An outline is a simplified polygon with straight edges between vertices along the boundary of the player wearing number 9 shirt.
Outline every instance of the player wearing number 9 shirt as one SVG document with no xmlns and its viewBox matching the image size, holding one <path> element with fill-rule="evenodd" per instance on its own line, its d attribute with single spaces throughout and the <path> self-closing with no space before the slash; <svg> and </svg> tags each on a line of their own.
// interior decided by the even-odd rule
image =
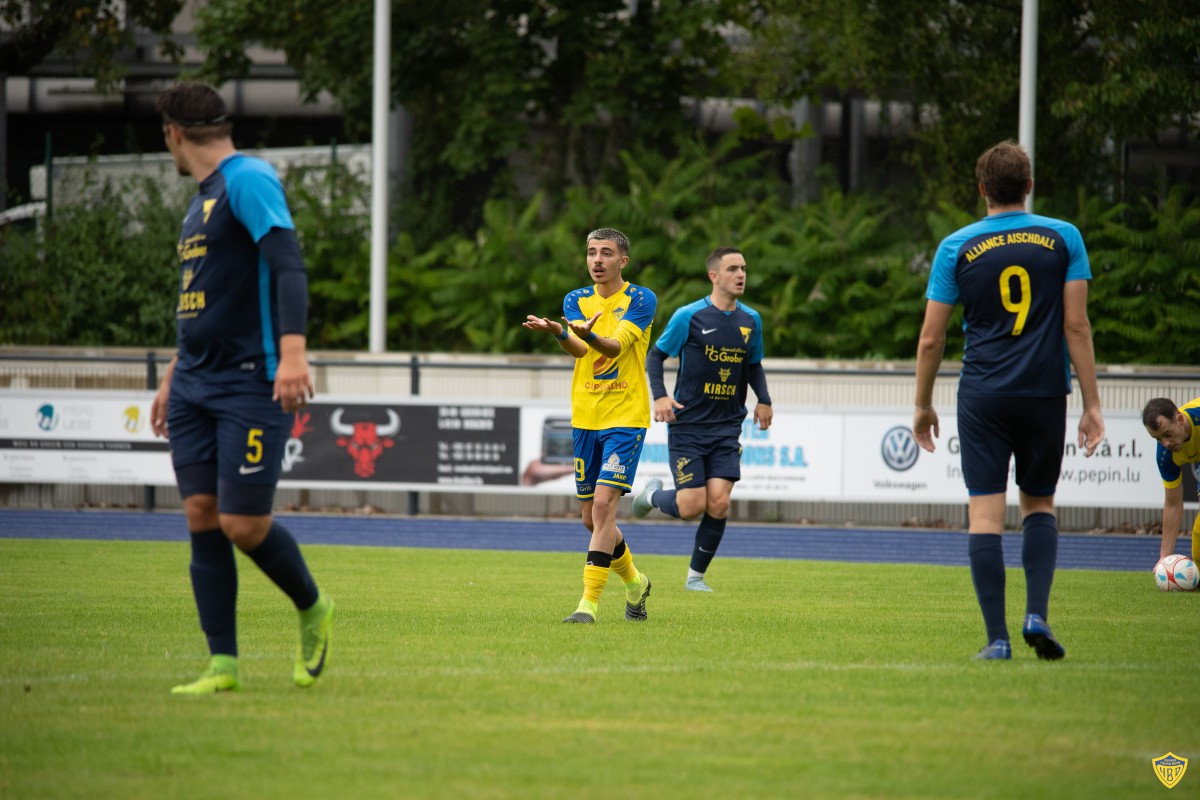
<svg viewBox="0 0 1200 800">
<path fill-rule="evenodd" d="M 1032 188 L 1031 161 L 1018 143 L 1006 140 L 984 152 L 975 166 L 979 192 L 986 200 L 988 216 L 948 236 L 937 249 L 928 284 L 926 313 L 918 345 L 913 433 L 919 445 L 931 453 L 940 428 L 932 402 L 935 379 L 944 353 L 946 329 L 956 304 L 962 303 L 965 345 L 958 391 L 958 425 L 963 473 L 969 496 L 969 558 L 973 582 L 986 627 L 988 644 L 975 657 L 988 660 L 1012 658 L 1005 614 L 1005 569 L 1001 541 L 1010 458 L 1014 458 L 1023 527 L 1022 560 L 1026 577 L 1026 612 L 1022 635 L 1040 659 L 1061 659 L 1066 652 L 1047 625 L 1048 600 L 1055 569 L 1058 533 L 1053 501 L 1061 466 L 1066 424 L 1066 396 L 1071 390 L 1070 362 L 1074 365 L 1084 404 L 1078 430 L 1078 443 L 1090 457 L 1104 436 L 1087 302 L 1090 268 L 1082 237 L 1074 224 L 1025 212 L 1025 200 Z"/>
</svg>

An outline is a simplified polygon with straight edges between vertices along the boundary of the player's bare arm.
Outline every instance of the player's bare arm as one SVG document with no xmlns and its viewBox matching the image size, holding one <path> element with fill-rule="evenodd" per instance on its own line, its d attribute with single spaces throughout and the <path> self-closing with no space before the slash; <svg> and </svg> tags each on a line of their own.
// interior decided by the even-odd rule
<svg viewBox="0 0 1200 800">
<path fill-rule="evenodd" d="M 167 422 L 169 399 L 170 384 L 178 357 L 176 354 L 165 370 L 162 382 L 151 404 L 150 415 L 151 430 L 157 436 L 164 438 L 169 438 Z"/>
<path fill-rule="evenodd" d="M 315 388 L 312 380 L 306 355 L 306 337 L 299 334 L 286 334 L 280 337 L 280 360 L 276 372 L 272 399 L 280 402 L 285 413 L 292 413 L 301 407 L 314 396 Z"/>
<path fill-rule="evenodd" d="M 946 329 L 954 306 L 929 299 L 927 303 L 925 318 L 919 339 L 917 352 L 915 408 L 913 422 L 913 433 L 918 445 L 928 452 L 935 452 L 934 439 L 940 435 L 939 419 L 932 403 L 933 388 L 944 353 L 946 338 Z"/>
<path fill-rule="evenodd" d="M 1084 280 L 1066 282 L 1064 289 L 1064 320 L 1063 325 L 1069 356 L 1074 367 L 1082 396 L 1084 410 L 1079 423 L 1077 445 L 1085 449 L 1085 456 L 1090 457 L 1104 438 L 1105 428 L 1102 416 L 1096 374 L 1094 347 L 1090 323 L 1087 313 L 1088 282 Z"/>
</svg>

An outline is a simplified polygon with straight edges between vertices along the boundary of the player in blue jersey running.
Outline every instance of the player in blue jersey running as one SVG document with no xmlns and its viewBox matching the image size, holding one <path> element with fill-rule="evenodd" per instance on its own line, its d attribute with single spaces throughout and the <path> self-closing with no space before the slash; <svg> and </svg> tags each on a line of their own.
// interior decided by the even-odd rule
<svg viewBox="0 0 1200 800">
<path fill-rule="evenodd" d="M 288 595 L 299 613 L 300 640 L 293 666 L 293 681 L 300 687 L 311 686 L 326 666 L 333 615 L 333 601 L 320 592 L 291 533 L 271 515 L 291 415 L 314 394 L 306 354 L 307 276 L 284 191 L 271 165 L 235 151 L 223 100 L 210 86 L 183 82 L 162 93 L 157 102 L 166 143 L 179 173 L 197 180 L 198 188 L 184 219 L 178 245 L 180 277 L 177 313 L 177 350 L 150 409 L 153 432 L 170 440 L 173 464 L 191 539 L 190 574 L 199 617 L 210 651 L 210 664 L 197 680 L 172 688 L 173 694 L 203 694 L 240 689 L 236 624 L 238 576 L 233 546 L 241 550 Z"/>
<path fill-rule="evenodd" d="M 1162 538 L 1159 559 L 1175 553 L 1184 512 L 1183 466 L 1192 469 L 1200 482 L 1200 398 L 1195 398 L 1179 407 L 1169 398 L 1153 398 L 1143 409 L 1142 420 L 1147 432 L 1157 441 L 1156 458 L 1164 488 L 1164 502 L 1162 518 Z M 1193 562 L 1197 556 L 1196 540 L 1200 535 L 1200 514 L 1193 523 L 1191 549 Z"/>
<path fill-rule="evenodd" d="M 986 201 L 987 217 L 944 238 L 935 254 L 927 289 L 927 307 L 918 345 L 913 433 L 919 445 L 931 453 L 940 428 L 932 394 L 945 347 L 947 326 L 956 304 L 962 303 L 965 346 L 957 397 L 962 469 L 969 496 L 969 563 L 989 642 L 975 657 L 988 660 L 1012 658 L 1005 613 L 1005 570 L 1002 541 L 1010 458 L 1014 458 L 1023 530 L 1022 558 L 1026 579 L 1026 611 L 1022 635 L 1040 659 L 1061 659 L 1066 653 L 1046 621 L 1056 561 L 1058 533 L 1053 501 L 1061 466 L 1066 433 L 1066 397 L 1072 389 L 1068 357 L 1076 372 L 1083 403 L 1077 441 L 1090 457 L 1104 436 L 1087 299 L 1090 265 L 1078 228 L 1067 222 L 1025 212 L 1025 202 L 1033 184 L 1029 157 L 1017 142 L 1005 141 L 985 151 L 976 164 L 977 188 Z"/>
<path fill-rule="evenodd" d="M 764 349 L 760 314 L 739 300 L 745 292 L 746 262 L 741 251 L 726 246 L 712 251 L 705 261 L 713 288 L 710 295 L 677 310 L 647 356 L 646 367 L 653 398 L 653 420 L 668 423 L 668 447 L 675 488 L 665 491 L 661 480 L 652 478 L 634 500 L 632 513 L 643 518 L 653 507 L 679 520 L 702 516 L 696 532 L 685 588 L 696 591 L 712 591 L 704 577 L 724 535 L 733 486 L 740 478 L 740 435 L 746 414 L 747 387 L 753 388 L 757 401 L 752 418 L 762 431 L 768 429 L 774 416 L 762 362 Z M 667 393 L 664 380 L 664 360 L 673 357 L 681 359 L 673 396 Z"/>
</svg>

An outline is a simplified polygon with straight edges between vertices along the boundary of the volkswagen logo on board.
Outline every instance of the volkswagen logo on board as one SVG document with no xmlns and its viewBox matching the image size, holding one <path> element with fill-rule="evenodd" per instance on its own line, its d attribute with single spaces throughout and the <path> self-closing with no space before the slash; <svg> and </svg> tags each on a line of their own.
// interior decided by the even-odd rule
<svg viewBox="0 0 1200 800">
<path fill-rule="evenodd" d="M 897 472 L 903 472 L 914 466 L 917 461 L 919 453 L 919 448 L 910 429 L 905 426 L 895 426 L 886 432 L 881 442 L 881 455 L 886 465 L 891 469 Z"/>
</svg>

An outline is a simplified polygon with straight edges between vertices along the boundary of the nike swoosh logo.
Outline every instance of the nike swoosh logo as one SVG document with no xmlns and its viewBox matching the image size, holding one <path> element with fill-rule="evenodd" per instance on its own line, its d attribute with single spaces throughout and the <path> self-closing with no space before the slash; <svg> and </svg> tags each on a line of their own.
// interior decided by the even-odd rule
<svg viewBox="0 0 1200 800">
<path fill-rule="evenodd" d="M 714 552 L 716 551 L 711 551 L 707 550 L 702 547 L 698 547 L 699 551 L 703 553 L 710 554 Z"/>
<path fill-rule="evenodd" d="M 312 677 L 316 678 L 320 676 L 325 662 L 330 637 L 326 636 L 320 658 L 315 667 L 309 667 L 306 662 L 305 667 L 306 672 Z"/>
<path fill-rule="evenodd" d="M 249 468 L 244 465 L 239 467 L 239 474 L 243 475 L 247 475 L 255 473 L 263 470 L 266 466 L 249 467 Z"/>
<path fill-rule="evenodd" d="M 703 334 L 701 335 L 706 335 L 717 330 L 716 328 L 711 328 L 713 329 L 702 329 L 701 333 Z"/>
</svg>

